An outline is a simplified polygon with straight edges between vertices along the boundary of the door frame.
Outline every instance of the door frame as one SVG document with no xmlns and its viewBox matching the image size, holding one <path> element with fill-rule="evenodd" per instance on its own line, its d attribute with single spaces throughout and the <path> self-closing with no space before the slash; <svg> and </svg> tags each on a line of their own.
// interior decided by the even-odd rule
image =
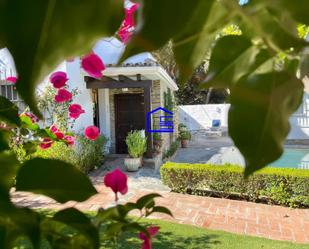
<svg viewBox="0 0 309 249">
<path fill-rule="evenodd" d="M 114 94 L 114 109 L 115 123 L 114 128 L 115 126 L 115 150 L 118 155 L 119 147 L 117 136 L 117 131 L 119 119 L 118 114 L 118 109 L 117 98 L 123 96 L 129 96 L 127 95 L 134 96 L 140 96 L 142 102 L 144 101 L 144 97 L 142 96 L 146 93 L 123 93 L 119 94 Z M 145 109 L 145 102 L 144 104 L 143 113 L 143 117 L 142 117 L 144 121 L 144 129 L 146 132 L 146 128 L 145 117 L 146 116 Z"/>
</svg>

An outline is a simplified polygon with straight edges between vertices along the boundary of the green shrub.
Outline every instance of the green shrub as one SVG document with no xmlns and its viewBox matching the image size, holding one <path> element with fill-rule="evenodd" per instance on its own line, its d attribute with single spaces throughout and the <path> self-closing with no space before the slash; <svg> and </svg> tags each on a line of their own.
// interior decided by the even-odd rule
<svg viewBox="0 0 309 249">
<path fill-rule="evenodd" d="M 76 135 L 76 146 L 68 146 L 61 142 L 54 142 L 51 148 L 43 150 L 44 149 L 38 149 L 31 157 L 36 157 L 54 159 L 58 159 L 72 164 L 79 168 L 83 172 L 87 173 L 95 168 L 100 166 L 104 158 L 104 149 L 107 139 L 102 135 L 95 140 L 91 141 L 86 138 L 82 135 Z"/>
<path fill-rule="evenodd" d="M 192 164 L 168 162 L 160 168 L 161 176 L 163 183 L 169 186 L 174 192 L 189 193 L 200 195 L 209 195 L 228 198 L 232 197 L 254 201 L 265 201 L 269 203 L 294 207 L 309 207 L 309 170 L 294 169 L 266 168 L 258 171 L 245 180 L 243 176 L 243 168 L 239 166 L 231 165 L 218 166 L 206 164 Z"/>
<path fill-rule="evenodd" d="M 164 152 L 163 157 L 163 159 L 168 158 L 174 155 L 177 150 L 179 146 L 179 141 L 177 138 L 171 145 L 169 149 L 168 150 Z"/>
<path fill-rule="evenodd" d="M 36 157 L 48 159 L 56 159 L 64 161 L 72 164 L 78 166 L 78 155 L 74 148 L 74 147 L 67 146 L 67 145 L 62 142 L 54 142 L 50 148 L 48 149 L 42 149 L 38 148 L 38 149 L 32 156 L 32 157 Z"/>
<path fill-rule="evenodd" d="M 106 136 L 100 135 L 96 140 L 92 141 L 86 138 L 82 135 L 78 135 L 80 136 L 77 136 L 77 144 L 78 162 L 77 162 L 79 169 L 83 171 L 84 172 L 88 172 L 101 165 L 104 158 L 104 150 L 107 140 Z"/>
<path fill-rule="evenodd" d="M 146 149 L 146 138 L 142 136 L 141 131 L 131 131 L 127 136 L 125 141 L 128 147 L 128 152 L 130 156 L 134 158 L 138 158 L 142 156 L 145 153 Z"/>
</svg>

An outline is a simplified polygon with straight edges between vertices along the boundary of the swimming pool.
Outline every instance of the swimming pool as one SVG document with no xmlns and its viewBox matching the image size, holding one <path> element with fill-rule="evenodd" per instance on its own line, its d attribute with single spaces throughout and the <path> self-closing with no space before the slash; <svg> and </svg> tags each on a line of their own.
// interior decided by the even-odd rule
<svg viewBox="0 0 309 249">
<path fill-rule="evenodd" d="M 270 164 L 269 166 L 273 167 L 282 168 L 294 168 L 305 169 L 309 169 L 309 149 L 300 149 L 290 148 L 286 148 L 284 152 L 280 158 L 276 161 Z"/>
</svg>

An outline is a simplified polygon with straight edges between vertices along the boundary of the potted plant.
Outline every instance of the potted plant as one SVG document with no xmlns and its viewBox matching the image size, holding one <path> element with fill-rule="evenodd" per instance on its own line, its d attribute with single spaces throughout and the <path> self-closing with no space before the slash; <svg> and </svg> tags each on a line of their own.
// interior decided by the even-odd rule
<svg viewBox="0 0 309 249">
<path fill-rule="evenodd" d="M 146 150 L 146 137 L 142 135 L 141 131 L 132 131 L 127 135 L 126 140 L 125 139 L 128 149 L 128 151 L 130 158 L 125 158 L 124 163 L 128 171 L 137 171 L 142 165 L 142 157 Z"/>
<path fill-rule="evenodd" d="M 181 146 L 182 148 L 186 148 L 188 147 L 188 143 L 191 138 L 191 134 L 186 125 L 182 124 L 180 124 L 178 129 L 179 131 L 179 138 L 181 142 Z"/>
</svg>

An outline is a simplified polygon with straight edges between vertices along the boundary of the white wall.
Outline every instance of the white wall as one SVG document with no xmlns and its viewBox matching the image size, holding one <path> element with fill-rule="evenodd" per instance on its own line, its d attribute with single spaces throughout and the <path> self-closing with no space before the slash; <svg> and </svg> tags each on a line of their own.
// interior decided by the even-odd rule
<svg viewBox="0 0 309 249">
<path fill-rule="evenodd" d="M 179 122 L 187 125 L 190 130 L 198 130 L 210 128 L 212 125 L 212 120 L 217 119 L 221 120 L 221 127 L 227 128 L 227 118 L 228 114 L 229 104 L 209 104 L 207 105 L 185 105 L 179 106 Z"/>
<path fill-rule="evenodd" d="M 306 92 L 303 98 L 303 102 L 297 111 L 293 114 L 291 118 L 290 117 L 291 130 L 288 136 L 288 139 L 309 139 L 309 96 Z"/>
<path fill-rule="evenodd" d="M 111 145 L 111 137 L 110 110 L 110 104 L 109 93 L 109 89 L 100 89 L 98 90 L 99 108 L 99 114 L 100 130 L 102 134 L 103 134 L 109 139 L 106 145 L 106 152 L 109 152 Z"/>
<path fill-rule="evenodd" d="M 180 123 L 184 123 L 191 131 L 196 130 L 206 129 L 211 127 L 213 119 L 221 119 L 221 126 L 226 129 L 228 125 L 228 112 L 230 105 L 228 104 L 210 104 L 208 105 L 187 105 L 179 106 L 179 117 Z M 309 139 L 309 95 L 305 92 L 303 99 L 303 103 L 296 112 L 292 115 L 290 119 L 291 129 L 287 139 L 295 139 L 300 140 L 305 139 Z"/>
<path fill-rule="evenodd" d="M 80 66 L 80 59 L 77 58 L 70 62 L 65 62 L 66 64 L 66 72 L 69 79 L 68 83 L 69 87 L 69 89 L 78 88 L 80 92 L 73 100 L 73 103 L 80 104 L 83 108 L 85 111 L 85 113 L 81 114 L 79 118 L 77 119 L 73 128 L 75 132 L 81 132 L 85 129 L 84 128 L 90 125 L 93 125 L 93 103 L 92 99 L 91 90 L 86 88 L 86 84 L 84 80 L 84 76 L 81 71 Z"/>
</svg>

